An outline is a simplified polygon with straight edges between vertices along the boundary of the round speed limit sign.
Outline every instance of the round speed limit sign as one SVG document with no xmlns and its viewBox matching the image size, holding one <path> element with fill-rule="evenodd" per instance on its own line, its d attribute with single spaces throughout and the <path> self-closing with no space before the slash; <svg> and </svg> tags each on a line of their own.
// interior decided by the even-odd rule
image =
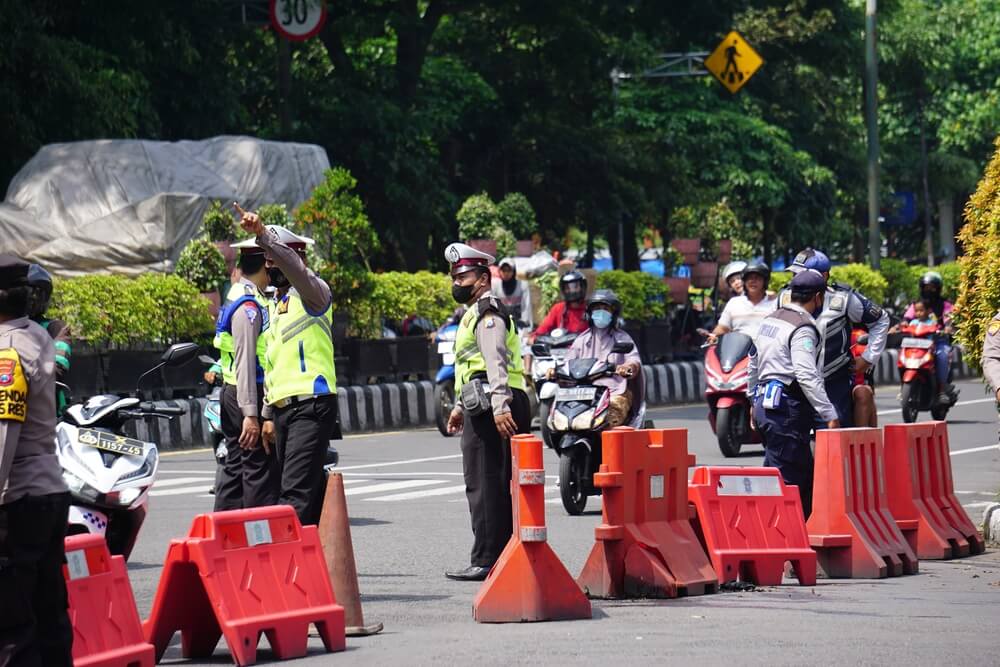
<svg viewBox="0 0 1000 667">
<path fill-rule="evenodd" d="M 326 8 L 324 0 L 270 0 L 270 16 L 272 25 L 278 33 L 287 39 L 294 41 L 304 41 L 316 35 L 321 30 L 326 19 Z"/>
</svg>

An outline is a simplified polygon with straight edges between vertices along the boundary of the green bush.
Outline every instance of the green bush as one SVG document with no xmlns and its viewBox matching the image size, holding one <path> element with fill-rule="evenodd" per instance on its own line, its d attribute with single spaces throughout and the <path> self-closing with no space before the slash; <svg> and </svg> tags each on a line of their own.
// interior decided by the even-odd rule
<svg viewBox="0 0 1000 667">
<path fill-rule="evenodd" d="M 74 338 L 94 344 L 111 344 L 125 346 L 146 342 L 164 344 L 207 337 L 213 329 L 210 304 L 191 283 L 177 276 L 151 273 L 135 278 L 118 275 L 96 275 L 56 280 L 50 311 L 53 317 L 63 319 L 71 328 Z"/>
<path fill-rule="evenodd" d="M 913 275 L 913 268 L 903 261 L 891 258 L 886 258 L 881 260 L 880 272 L 885 279 L 887 284 L 885 305 L 893 306 L 910 302 L 915 298 L 917 291 L 917 283 Z"/>
<path fill-rule="evenodd" d="M 457 307 L 451 295 L 451 278 L 446 274 L 437 274 L 426 271 L 419 271 L 415 273 L 389 272 L 372 275 L 373 290 L 367 299 L 357 302 L 352 312 L 352 334 L 366 338 L 378 338 L 381 334 L 382 317 L 400 321 L 413 314 L 425 317 L 436 325 L 440 325 Z"/>
<path fill-rule="evenodd" d="M 954 302 L 958 299 L 962 268 L 960 262 L 950 262 L 930 268 L 923 265 L 909 267 L 911 271 L 910 281 L 912 286 L 909 295 L 911 302 L 919 297 L 919 281 L 922 276 L 929 271 L 937 272 L 942 276 L 943 286 L 942 295 L 944 299 Z"/>
<path fill-rule="evenodd" d="M 830 278 L 831 282 L 843 283 L 853 288 L 877 304 L 884 303 L 888 286 L 886 279 L 877 271 L 867 265 L 858 263 L 839 265 L 831 267 Z"/>
<path fill-rule="evenodd" d="M 788 271 L 779 271 L 775 272 L 772 272 L 769 283 L 768 290 L 777 293 L 789 283 L 794 274 Z"/>
<path fill-rule="evenodd" d="M 200 237 L 191 240 L 182 251 L 175 267 L 175 273 L 192 285 L 200 292 L 208 292 L 216 290 L 228 278 L 225 260 L 222 254 L 214 244 L 206 238 Z"/>
<path fill-rule="evenodd" d="M 702 240 L 702 250 L 706 258 L 713 259 L 718 255 L 718 240 L 728 239 L 732 241 L 732 259 L 749 258 L 755 254 L 755 249 L 759 244 L 759 235 L 756 229 L 748 224 L 741 224 L 735 213 L 730 207 L 725 197 L 711 206 L 686 206 L 677 209 L 672 213 L 670 223 L 672 235 L 676 238 L 698 238 Z"/>
<path fill-rule="evenodd" d="M 538 228 L 535 211 L 525 196 L 520 193 L 514 192 L 508 194 L 497 206 L 497 214 L 502 227 L 512 233 L 515 238 L 521 240 L 530 239 L 533 234 L 537 232 Z"/>
<path fill-rule="evenodd" d="M 562 298 L 559 286 L 559 273 L 556 271 L 549 271 L 544 274 L 533 279 L 533 282 L 538 285 L 541 294 L 539 310 L 542 318 L 551 310 L 552 306 Z"/>
<path fill-rule="evenodd" d="M 456 214 L 456 218 L 459 228 L 459 236 L 464 242 L 473 239 L 488 239 L 493 238 L 494 230 L 499 224 L 499 212 L 497 206 L 485 192 L 467 198 Z"/>
<path fill-rule="evenodd" d="M 236 238 L 236 227 L 235 218 L 228 208 L 220 201 L 213 201 L 204 214 L 202 220 L 203 230 L 210 240 L 214 242 L 233 242 Z"/>
<path fill-rule="evenodd" d="M 529 238 L 538 229 L 534 211 L 525 197 L 519 193 L 510 193 L 498 204 L 493 202 L 487 194 L 484 192 L 468 197 L 456 214 L 460 238 L 464 242 L 475 239 L 491 239 L 497 241 L 497 259 L 512 256 L 516 249 L 516 240 Z"/>
<path fill-rule="evenodd" d="M 959 342 L 965 347 L 963 359 L 978 367 L 979 363 L 987 325 L 1000 307 L 1000 262 L 996 261 L 1000 253 L 1000 137 L 995 141 L 996 151 L 987 167 L 984 175 L 966 206 L 964 213 L 966 221 L 958 235 L 958 239 L 964 249 L 964 254 L 959 261 L 961 272 L 958 295 L 954 317 Z"/>
<path fill-rule="evenodd" d="M 612 289 L 622 302 L 622 318 L 635 322 L 642 322 L 666 317 L 667 289 L 664 282 L 651 274 L 635 271 L 610 270 L 597 274 L 596 289 Z"/>
</svg>

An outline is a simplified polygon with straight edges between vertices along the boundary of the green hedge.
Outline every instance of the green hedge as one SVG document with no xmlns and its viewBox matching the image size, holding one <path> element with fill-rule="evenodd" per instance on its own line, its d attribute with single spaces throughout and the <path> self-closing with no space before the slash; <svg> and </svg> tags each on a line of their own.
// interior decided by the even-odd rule
<svg viewBox="0 0 1000 667">
<path fill-rule="evenodd" d="M 448 275 L 420 271 L 415 273 L 391 272 L 371 275 L 373 286 L 370 296 L 356 303 L 352 310 L 352 334 L 366 338 L 377 338 L 381 336 L 381 318 L 400 321 L 413 314 L 425 317 L 436 325 L 440 325 L 457 307 L 451 295 L 451 281 Z"/>
<path fill-rule="evenodd" d="M 210 304 L 190 283 L 174 275 L 147 274 L 137 278 L 115 275 L 98 275 L 55 280 L 50 316 L 63 319 L 71 328 L 74 338 L 94 344 L 126 346 L 146 342 L 162 344 L 205 338 L 212 332 L 214 325 L 210 312 Z"/>
<path fill-rule="evenodd" d="M 885 301 L 888 284 L 886 280 L 879 272 L 864 264 L 853 263 L 842 265 L 833 266 L 830 273 L 832 282 L 844 283 L 850 286 L 876 303 L 881 305 Z"/>
<path fill-rule="evenodd" d="M 629 321 L 642 322 L 665 317 L 668 298 L 666 284 L 658 278 L 648 273 L 633 271 L 610 270 L 602 272 L 597 275 L 596 285 L 597 289 L 613 289 L 622 303 L 622 317 Z"/>
</svg>

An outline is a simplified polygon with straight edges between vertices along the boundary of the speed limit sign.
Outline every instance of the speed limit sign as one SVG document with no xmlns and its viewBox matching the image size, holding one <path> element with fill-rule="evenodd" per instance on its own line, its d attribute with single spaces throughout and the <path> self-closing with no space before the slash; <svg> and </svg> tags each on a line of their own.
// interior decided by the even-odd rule
<svg viewBox="0 0 1000 667">
<path fill-rule="evenodd" d="M 326 8 L 324 0 L 270 0 L 270 16 L 272 25 L 278 33 L 287 39 L 294 41 L 304 41 L 318 34 L 322 28 L 326 19 Z"/>
</svg>

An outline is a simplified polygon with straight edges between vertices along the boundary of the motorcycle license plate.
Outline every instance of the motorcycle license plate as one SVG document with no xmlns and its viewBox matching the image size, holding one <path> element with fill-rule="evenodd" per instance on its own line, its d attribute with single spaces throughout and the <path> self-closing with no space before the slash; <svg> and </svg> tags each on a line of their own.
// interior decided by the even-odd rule
<svg viewBox="0 0 1000 667">
<path fill-rule="evenodd" d="M 929 339 L 917 338 L 904 338 L 901 342 L 901 347 L 917 348 L 922 349 L 927 349 L 933 347 L 933 341 Z"/>
<path fill-rule="evenodd" d="M 592 401 L 596 393 L 596 388 L 592 387 L 576 387 L 574 388 L 561 388 L 557 390 L 555 397 L 555 401 L 559 402 L 578 401 Z"/>
<path fill-rule="evenodd" d="M 78 442 L 91 447 L 109 452 L 133 456 L 141 456 L 144 448 L 141 441 L 107 432 L 90 429 L 79 429 L 78 434 Z"/>
<path fill-rule="evenodd" d="M 445 341 L 437 343 L 437 350 L 439 354 L 448 354 L 452 352 L 454 348 L 454 342 L 450 341 Z"/>
</svg>

